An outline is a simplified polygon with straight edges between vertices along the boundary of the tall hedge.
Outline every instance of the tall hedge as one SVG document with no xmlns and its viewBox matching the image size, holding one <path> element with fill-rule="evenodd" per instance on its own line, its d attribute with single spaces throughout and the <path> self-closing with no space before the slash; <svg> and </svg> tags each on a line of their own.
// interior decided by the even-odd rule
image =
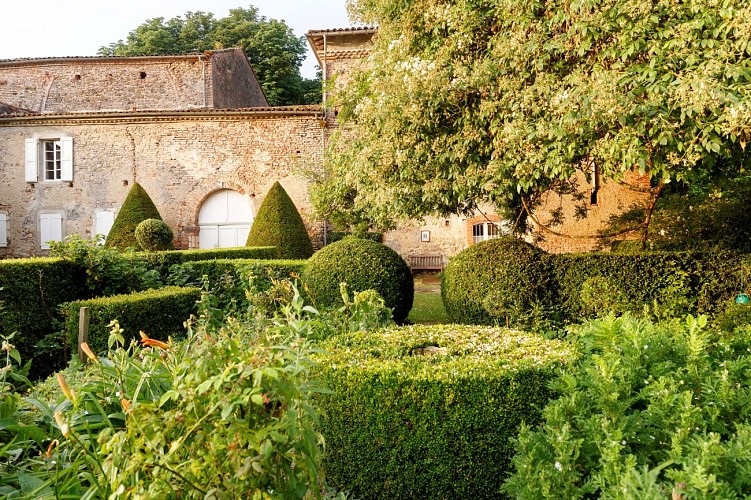
<svg viewBox="0 0 751 500">
<path fill-rule="evenodd" d="M 500 238 L 482 242 L 467 249 L 451 259 L 444 273 L 441 290 L 444 304 L 448 315 L 454 322 L 477 324 L 492 324 L 496 323 L 514 325 L 525 322 L 533 308 L 549 308 L 552 302 L 550 285 L 551 276 L 543 259 L 544 252 L 521 240 L 510 238 Z"/>
<path fill-rule="evenodd" d="M 326 307 L 335 307 L 343 305 L 340 289 L 341 282 L 346 283 L 350 292 L 358 292 L 370 289 L 376 290 L 385 301 L 386 306 L 393 309 L 393 319 L 398 323 L 405 321 L 413 305 L 414 293 L 414 285 L 411 273 L 407 264 L 395 251 L 380 243 L 351 236 L 326 246 L 309 259 L 303 275 L 303 280 L 309 288 L 309 293 L 317 306 Z"/>
<path fill-rule="evenodd" d="M 294 203 L 279 182 L 275 182 L 265 198 L 253 223 L 247 239 L 247 246 L 277 246 L 281 259 L 307 259 L 313 254 L 313 248 L 305 225 Z"/>
<path fill-rule="evenodd" d="M 269 260 L 278 259 L 279 250 L 275 247 L 235 247 L 231 248 L 197 249 L 191 250 L 172 250 L 152 252 L 135 252 L 133 257 L 146 262 L 150 268 L 157 270 L 163 279 L 167 278 L 169 271 L 172 266 L 188 262 L 223 259 L 254 259 Z"/>
<path fill-rule="evenodd" d="M 196 304 L 200 297 L 200 288 L 165 287 L 124 295 L 119 295 L 69 302 L 60 306 L 65 318 L 64 329 L 68 345 L 77 346 L 80 307 L 89 307 L 89 324 L 88 343 L 92 350 L 98 352 L 106 350 L 110 329 L 107 325 L 114 319 L 118 320 L 128 344 L 130 339 L 139 340 L 139 331 L 143 331 L 151 338 L 166 341 L 169 336 L 179 336 L 185 332 L 184 323 L 196 310 Z"/>
<path fill-rule="evenodd" d="M 350 490 L 356 498 L 412 499 L 417 498 L 499 498 L 500 487 L 511 471 L 512 443 L 521 422 L 534 425 L 540 421 L 541 410 L 550 398 L 549 382 L 558 366 L 571 360 L 573 356 L 566 344 L 503 328 L 453 325 L 421 325 L 389 329 L 378 335 L 364 332 L 336 336 L 323 343 L 318 368 L 320 377 L 331 392 L 320 396 L 317 401 L 322 415 L 321 428 L 327 443 L 323 466 L 328 482 L 337 489 Z"/>
<path fill-rule="evenodd" d="M 140 247 L 135 237 L 135 230 L 139 223 L 147 219 L 162 219 L 155 205 L 148 194 L 139 183 L 135 182 L 128 193 L 108 235 L 105 244 L 110 247 L 116 247 L 123 250 L 129 247 L 141 248 Z"/>
<path fill-rule="evenodd" d="M 64 340 L 50 335 L 57 329 L 55 325 L 60 318 L 58 308 L 61 303 L 88 297 L 88 289 L 85 280 L 85 271 L 71 262 L 58 258 L 0 259 L 0 334 L 7 336 L 13 332 L 17 332 L 12 342 L 19 350 L 23 363 L 32 360 L 31 378 L 39 378 L 65 366 L 66 361 Z"/>
</svg>

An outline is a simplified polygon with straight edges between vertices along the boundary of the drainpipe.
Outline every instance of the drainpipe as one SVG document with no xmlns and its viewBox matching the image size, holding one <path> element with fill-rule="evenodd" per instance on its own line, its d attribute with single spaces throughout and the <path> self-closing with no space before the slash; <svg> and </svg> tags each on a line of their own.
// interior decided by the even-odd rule
<svg viewBox="0 0 751 500">
<path fill-rule="evenodd" d="M 324 173 L 324 177 L 326 172 L 326 123 L 328 114 L 327 113 L 327 96 L 326 92 L 327 72 L 327 34 L 323 33 L 323 59 L 322 78 L 323 122 L 324 126 L 322 128 L 322 158 Z M 327 244 L 327 235 L 328 231 L 327 222 L 324 218 L 323 225 L 323 242 L 324 248 Z"/>
</svg>

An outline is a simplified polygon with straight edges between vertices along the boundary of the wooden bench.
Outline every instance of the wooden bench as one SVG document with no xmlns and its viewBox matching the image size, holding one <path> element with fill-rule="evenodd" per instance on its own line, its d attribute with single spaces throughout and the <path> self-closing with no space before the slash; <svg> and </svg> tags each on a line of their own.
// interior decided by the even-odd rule
<svg viewBox="0 0 751 500">
<path fill-rule="evenodd" d="M 442 271 L 444 270 L 443 259 L 443 255 L 413 255 L 409 257 L 409 266 L 412 271 L 421 270 L 433 270 Z"/>
</svg>

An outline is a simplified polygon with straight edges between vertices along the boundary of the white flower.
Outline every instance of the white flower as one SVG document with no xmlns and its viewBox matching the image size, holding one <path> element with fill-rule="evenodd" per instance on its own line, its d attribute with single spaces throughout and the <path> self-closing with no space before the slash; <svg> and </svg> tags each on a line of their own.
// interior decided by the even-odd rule
<svg viewBox="0 0 751 500">
<path fill-rule="evenodd" d="M 554 465 L 555 465 L 555 467 L 559 472 L 562 471 L 562 466 L 560 462 L 556 461 Z"/>
</svg>

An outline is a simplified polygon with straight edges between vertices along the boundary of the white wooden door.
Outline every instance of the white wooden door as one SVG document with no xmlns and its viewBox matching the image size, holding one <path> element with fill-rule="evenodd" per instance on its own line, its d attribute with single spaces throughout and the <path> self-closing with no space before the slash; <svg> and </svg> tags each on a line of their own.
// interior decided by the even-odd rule
<svg viewBox="0 0 751 500">
<path fill-rule="evenodd" d="M 205 200 L 200 209 L 198 222 L 199 230 L 199 248 L 226 248 L 244 246 L 254 218 L 251 202 L 248 196 L 232 190 L 223 190 L 215 193 Z"/>
</svg>

